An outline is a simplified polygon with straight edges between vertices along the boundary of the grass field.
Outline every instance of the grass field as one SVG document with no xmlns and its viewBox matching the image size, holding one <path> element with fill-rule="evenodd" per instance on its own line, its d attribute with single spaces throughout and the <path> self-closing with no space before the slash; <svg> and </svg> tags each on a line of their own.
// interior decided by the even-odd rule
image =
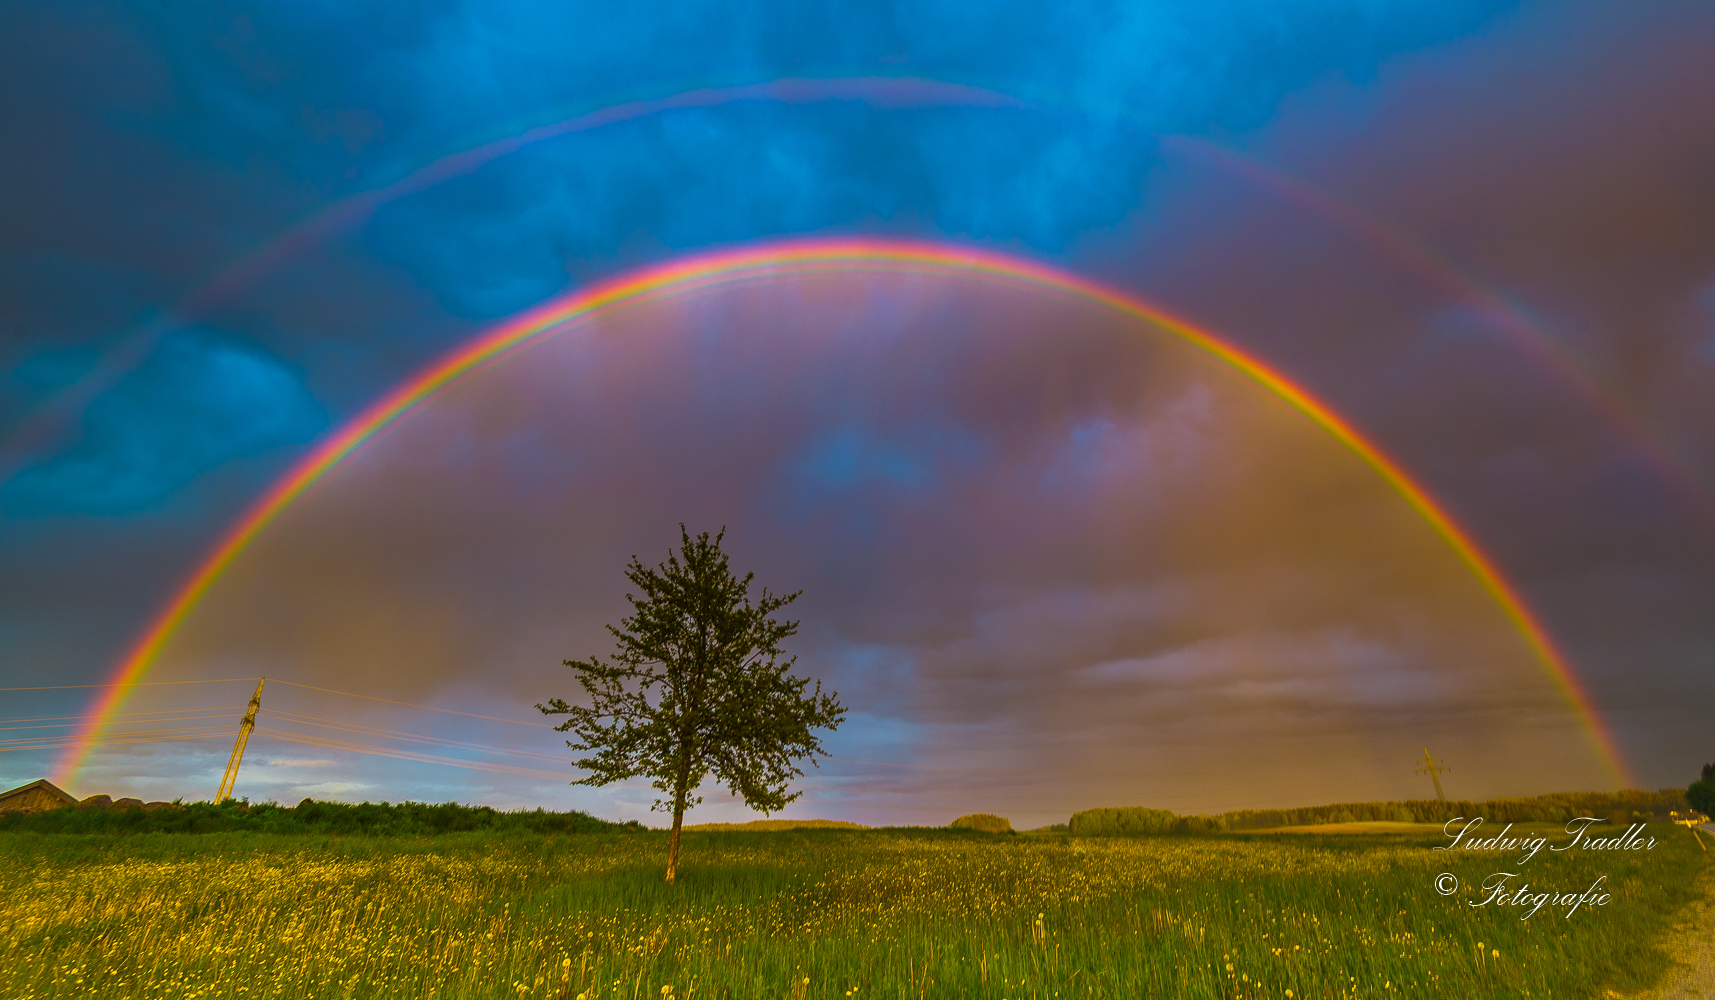
<svg viewBox="0 0 1715 1000">
<path fill-rule="evenodd" d="M 0 994 L 6 997 L 257 998 L 972 997 L 977 998 L 1128 997 L 1581 997 L 1648 984 L 1667 962 L 1650 942 L 1708 862 L 1684 829 L 1651 826 L 1660 843 L 1652 851 L 1540 854 L 1520 869 L 1498 855 L 1433 853 L 1439 835 L 1238 835 L 1101 838 L 938 831 L 813 829 L 773 832 L 689 833 L 678 887 L 661 884 L 666 838 L 657 832 L 398 838 L 260 834 L 0 834 L 0 869 L 8 873 L 0 913 Z M 1522 871 L 1536 888 L 1579 891 L 1606 874 L 1614 899 L 1567 919 L 1546 908 L 1526 922 L 1515 909 L 1473 908 L 1432 888 L 1442 871 L 1475 885 L 1496 870 Z"/>
</svg>

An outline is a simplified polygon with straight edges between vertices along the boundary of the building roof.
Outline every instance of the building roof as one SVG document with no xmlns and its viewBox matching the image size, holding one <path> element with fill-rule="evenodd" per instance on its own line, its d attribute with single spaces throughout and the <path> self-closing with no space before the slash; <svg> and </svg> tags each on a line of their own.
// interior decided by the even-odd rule
<svg viewBox="0 0 1715 1000">
<path fill-rule="evenodd" d="M 15 796 L 37 789 L 43 790 L 66 804 L 76 804 L 77 799 L 44 778 L 29 783 L 9 790 L 0 794 L 0 803 Z"/>
</svg>

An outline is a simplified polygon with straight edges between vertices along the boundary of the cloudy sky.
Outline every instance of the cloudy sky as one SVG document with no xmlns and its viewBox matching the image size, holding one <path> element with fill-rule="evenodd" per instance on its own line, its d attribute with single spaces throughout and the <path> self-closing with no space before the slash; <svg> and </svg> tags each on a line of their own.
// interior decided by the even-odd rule
<svg viewBox="0 0 1715 1000">
<path fill-rule="evenodd" d="M 137 641 L 244 511 L 327 435 L 446 352 L 539 302 L 684 255 L 797 237 L 879 237 L 975 248 L 1054 266 L 1165 308 L 1249 353 L 1327 405 L 1408 472 L 1475 542 L 1565 655 L 1621 756 L 1618 777 L 1510 620 L 1453 552 L 1374 471 L 1277 396 L 1167 332 L 1083 301 L 975 276 L 896 268 L 801 275 L 683 293 L 567 329 L 460 380 L 358 450 L 273 523 L 190 615 L 148 677 L 130 699 L 105 743 L 69 781 L 75 794 L 212 796 L 252 680 L 270 679 L 237 791 L 252 798 L 447 799 L 648 819 L 648 788 L 570 789 L 571 755 L 531 704 L 576 689 L 561 660 L 608 651 L 630 556 L 660 562 L 679 532 L 725 528 L 734 564 L 777 592 L 803 589 L 791 651 L 851 709 L 788 815 L 937 825 L 979 809 L 1035 826 L 1090 806 L 1148 804 L 1185 812 L 1432 795 L 1412 761 L 1429 745 L 1460 797 L 1687 783 L 1715 753 L 1704 709 L 1715 697 L 1715 106 L 1715 13 L 1706 4 L 1258 2 L 1010 5 L 796 3 L 293 5 L 275 10 L 193 0 L 24 2 L 0 15 L 0 429 L 0 688 L 0 753 L 0 786 L 53 774 L 63 739 Z M 749 818 L 716 790 L 694 819 Z"/>
</svg>

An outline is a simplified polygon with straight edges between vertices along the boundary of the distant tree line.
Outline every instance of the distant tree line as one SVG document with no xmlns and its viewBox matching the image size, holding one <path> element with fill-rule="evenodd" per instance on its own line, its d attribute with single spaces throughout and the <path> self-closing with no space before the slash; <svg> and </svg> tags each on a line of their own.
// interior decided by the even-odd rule
<svg viewBox="0 0 1715 1000">
<path fill-rule="evenodd" d="M 578 811 L 558 813 L 541 810 L 502 812 L 489 807 L 456 804 L 319 802 L 306 798 L 294 807 L 272 803 L 250 804 L 244 801 L 176 803 L 157 808 L 83 808 L 73 805 L 37 813 L 0 813 L 0 831 L 83 834 L 171 832 L 200 833 L 242 832 L 307 834 L 421 836 L 476 831 L 503 833 L 589 833 L 642 828 L 636 821 L 624 824 L 607 822 Z"/>
<path fill-rule="evenodd" d="M 1377 821 L 1440 823 L 1456 817 L 1482 816 L 1489 822 L 1565 822 L 1577 816 L 1594 816 L 1623 825 L 1660 817 L 1688 806 L 1686 790 L 1663 789 L 1655 792 L 1624 790 L 1617 792 L 1558 793 L 1528 798 L 1448 801 L 1432 800 L 1344 803 L 1289 809 L 1241 810 L 1212 815 L 1177 815 L 1166 810 L 1137 807 L 1093 809 L 1073 814 L 1067 830 L 1074 835 L 1186 834 Z"/>
<path fill-rule="evenodd" d="M 1170 811 L 1143 807 L 1119 807 L 1088 810 L 1073 814 L 1066 828 L 1070 834 L 1088 836 L 1150 834 L 1162 834 L 1186 831 L 1175 831 L 1179 822 L 1190 817 L 1180 817 Z"/>
</svg>

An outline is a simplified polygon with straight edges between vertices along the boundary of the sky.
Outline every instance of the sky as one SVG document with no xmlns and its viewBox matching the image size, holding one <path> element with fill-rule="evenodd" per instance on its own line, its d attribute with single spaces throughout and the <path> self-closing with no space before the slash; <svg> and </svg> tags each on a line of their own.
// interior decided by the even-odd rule
<svg viewBox="0 0 1715 1000">
<path fill-rule="evenodd" d="M 459 346 L 540 303 L 697 254 L 803 239 L 906 240 L 1043 264 L 1166 310 L 1249 355 L 1336 414 L 1408 474 L 1484 555 L 1568 662 L 1620 769 L 1468 564 L 1372 468 L 1266 387 L 1167 331 L 1085 299 L 976 275 L 884 267 L 798 274 L 682 291 L 549 334 L 436 392 L 337 465 L 264 529 L 186 618 L 67 785 L 78 796 L 212 797 L 255 677 L 269 678 L 235 793 L 252 799 L 451 800 L 663 822 L 645 782 L 574 788 L 573 754 L 532 705 L 577 690 L 563 661 L 611 651 L 604 625 L 625 615 L 625 562 L 664 560 L 680 529 L 720 530 L 735 567 L 796 601 L 795 669 L 837 691 L 850 712 L 785 815 L 931 826 L 979 810 L 1035 827 L 1095 806 L 1148 805 L 1185 813 L 1431 796 L 1413 761 L 1429 747 L 1458 798 L 1688 784 L 1715 754 L 1703 707 L 1715 696 L 1715 137 L 1715 12 L 1707 4 L 1251 2 L 1189 4 L 485 3 L 247 5 L 174 0 L 129 4 L 21 0 L 0 13 L 0 411 L 0 688 L 0 746 L 0 786 L 59 773 L 64 747 L 137 643 L 249 508 L 331 434 Z M 722 790 L 707 786 L 693 822 L 753 818 Z"/>
</svg>

